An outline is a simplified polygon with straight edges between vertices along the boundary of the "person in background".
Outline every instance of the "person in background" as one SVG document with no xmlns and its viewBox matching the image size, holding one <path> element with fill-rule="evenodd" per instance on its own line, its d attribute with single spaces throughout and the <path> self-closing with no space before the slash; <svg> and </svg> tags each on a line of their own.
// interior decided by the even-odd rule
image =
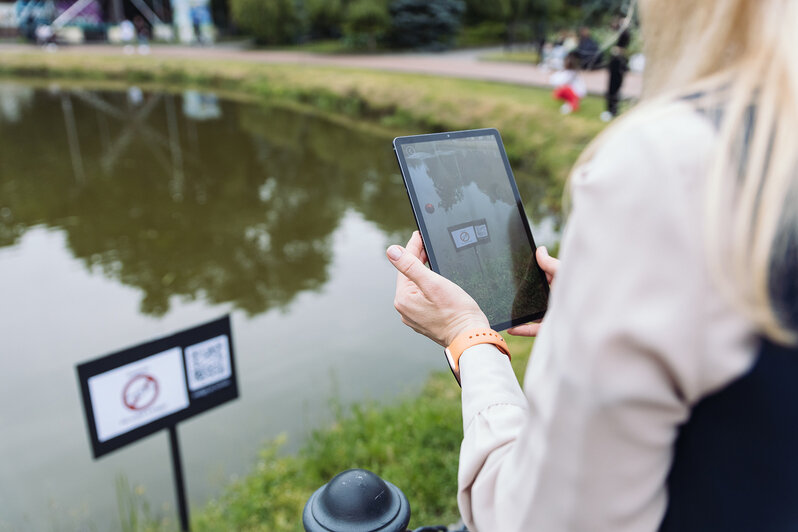
<svg viewBox="0 0 798 532">
<path fill-rule="evenodd" d="M 25 19 L 24 23 L 20 26 L 22 33 L 27 41 L 31 43 L 36 43 L 37 40 L 36 35 L 36 21 L 33 15 L 30 12 Z"/>
<path fill-rule="evenodd" d="M 563 102 L 560 109 L 562 114 L 568 114 L 579 109 L 581 99 L 585 97 L 587 93 L 586 85 L 580 74 L 580 56 L 576 51 L 572 51 L 565 58 L 564 65 L 564 69 L 551 75 L 550 82 L 555 88 L 553 92 L 553 97 L 557 100 Z"/>
<path fill-rule="evenodd" d="M 579 40 L 576 49 L 580 59 L 582 70 L 591 70 L 599 67 L 601 55 L 598 43 L 592 37 L 589 27 L 582 27 L 579 32 Z"/>
<path fill-rule="evenodd" d="M 576 47 L 576 41 L 571 32 L 562 29 L 552 44 L 544 50 L 545 59 L 544 68 L 556 71 L 564 69 L 564 62 L 566 55 Z"/>
<path fill-rule="evenodd" d="M 542 18 L 534 23 L 534 38 L 535 48 L 537 55 L 537 65 L 542 66 L 546 64 L 546 51 L 551 48 L 548 42 L 547 35 L 547 25 L 545 20 Z"/>
<path fill-rule="evenodd" d="M 134 24 L 129 19 L 125 19 L 119 23 L 119 36 L 120 40 L 123 44 L 123 52 L 127 55 L 135 53 L 135 48 L 133 44 L 136 38 L 136 29 Z"/>
<path fill-rule="evenodd" d="M 134 18 L 133 23 L 135 28 L 138 44 L 137 50 L 139 54 L 146 55 L 150 52 L 149 44 L 151 37 L 151 30 L 149 25 L 142 16 L 139 15 Z"/>
<path fill-rule="evenodd" d="M 615 46 L 612 47 L 608 68 L 609 79 L 606 97 L 607 110 L 601 113 L 601 121 L 608 122 L 618 115 L 618 106 L 620 99 L 620 91 L 622 86 L 625 73 L 628 69 L 627 51 L 631 38 L 628 28 L 622 28 L 622 19 L 616 18 L 613 24 L 613 30 L 619 33 Z"/>
<path fill-rule="evenodd" d="M 193 7 L 190 12 L 191 16 L 192 26 L 194 30 L 195 38 L 195 43 L 200 45 L 204 44 L 205 41 L 202 29 L 203 17 L 203 12 L 201 8 L 197 7 Z"/>
<path fill-rule="evenodd" d="M 52 26 L 48 24 L 41 24 L 36 27 L 35 32 L 36 40 L 38 44 L 46 47 L 50 47 L 55 45 L 55 33 Z"/>
<path fill-rule="evenodd" d="M 641 102 L 603 130 L 577 161 L 568 187 L 572 205 L 560 246 L 561 263 L 539 248 L 538 263 L 553 283 L 544 322 L 514 326 L 509 333 L 537 337 L 521 389 L 504 347 L 493 345 L 484 313 L 464 290 L 427 268 L 423 242 L 416 232 L 405 247 L 391 245 L 385 253 L 398 272 L 394 304 L 404 323 L 443 346 L 460 347 L 459 368 L 462 387 L 463 440 L 459 456 L 458 505 L 469 530 L 513 532 L 785 532 L 798 530 L 798 398 L 795 392 L 798 375 L 798 149 L 798 1 L 789 0 L 639 0 L 641 31 L 647 62 Z"/>
</svg>

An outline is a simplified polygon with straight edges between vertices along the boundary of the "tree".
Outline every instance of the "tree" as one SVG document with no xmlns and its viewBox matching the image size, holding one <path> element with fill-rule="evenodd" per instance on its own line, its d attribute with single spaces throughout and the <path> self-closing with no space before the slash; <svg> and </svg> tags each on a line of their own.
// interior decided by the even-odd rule
<svg viewBox="0 0 798 532">
<path fill-rule="evenodd" d="M 559 4 L 555 10 L 555 14 L 562 24 L 573 26 L 594 25 L 605 23 L 608 17 L 621 14 L 626 14 L 633 0 L 558 0 Z"/>
<path fill-rule="evenodd" d="M 305 5 L 310 31 L 310 35 L 311 39 L 318 38 L 333 38 L 341 36 L 345 10 L 341 0 L 306 0 Z"/>
<path fill-rule="evenodd" d="M 356 44 L 363 43 L 372 51 L 376 50 L 378 40 L 386 33 L 390 25 L 390 17 L 386 5 L 378 0 L 356 0 L 348 6 L 346 17 L 345 26 L 346 35 Z"/>
<path fill-rule="evenodd" d="M 582 24 L 589 25 L 599 24 L 606 21 L 607 17 L 626 13 L 631 3 L 630 0 L 582 0 L 577 3 L 581 10 L 583 19 Z"/>
<path fill-rule="evenodd" d="M 444 48 L 450 46 L 461 25 L 461 18 L 467 7 L 462 0 L 395 0 L 390 4 L 391 22 L 391 43 L 398 47 L 413 47 Z"/>
<path fill-rule="evenodd" d="M 472 0 L 465 0 L 466 8 L 464 19 L 467 24 L 475 24 L 483 22 L 494 22 L 503 21 L 502 2 L 498 1 Z"/>
<path fill-rule="evenodd" d="M 524 28 L 528 28 L 524 37 L 528 39 L 534 37 L 539 38 L 544 36 L 551 20 L 559 15 L 562 9 L 563 0 L 496 0 L 489 2 L 482 0 L 466 0 L 467 9 L 464 19 L 470 24 L 479 24 L 487 22 L 500 23 L 506 27 L 504 34 L 508 44 L 512 44 L 520 39 Z M 528 31 L 533 27 L 534 31 Z"/>
<path fill-rule="evenodd" d="M 295 42 L 301 34 L 303 28 L 302 19 L 296 5 L 295 0 L 230 0 L 230 9 L 233 20 L 242 31 L 254 37 L 258 43 L 267 44 L 285 44 Z"/>
</svg>

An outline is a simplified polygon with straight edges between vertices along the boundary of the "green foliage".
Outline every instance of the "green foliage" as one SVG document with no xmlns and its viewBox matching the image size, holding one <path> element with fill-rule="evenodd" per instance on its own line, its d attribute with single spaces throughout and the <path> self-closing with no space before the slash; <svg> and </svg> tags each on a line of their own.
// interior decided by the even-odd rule
<svg viewBox="0 0 798 532">
<path fill-rule="evenodd" d="M 286 442 L 284 437 L 265 447 L 253 472 L 229 488 L 224 495 L 193 515 L 192 526 L 197 531 L 237 530 L 244 531 L 301 531 L 301 513 L 310 495 L 337 474 L 349 468 L 366 468 L 398 486 L 407 496 L 412 510 L 411 527 L 455 522 L 460 517 L 456 502 L 457 468 L 462 431 L 460 391 L 448 371 L 432 375 L 419 395 L 388 406 L 375 404 L 357 405 L 346 415 L 340 415 L 331 427 L 314 432 L 303 448 L 294 456 L 282 456 L 278 450 Z M 506 337 L 513 356 L 512 363 L 517 375 L 523 375 L 533 340 L 526 338 Z"/>
<path fill-rule="evenodd" d="M 259 44 L 284 44 L 296 42 L 303 30 L 303 21 L 294 0 L 230 0 L 230 10 L 232 18 L 242 31 L 254 37 Z"/>
<path fill-rule="evenodd" d="M 511 41 L 520 41 L 535 37 L 553 28 L 574 28 L 584 25 L 598 27 L 607 25 L 612 16 L 623 14 L 627 12 L 631 0 L 497 0 L 490 2 L 479 0 L 465 0 L 467 7 L 464 19 L 468 26 L 473 28 L 466 32 L 460 39 L 471 37 L 472 30 L 486 23 L 500 23 L 504 25 L 504 37 Z"/>
<path fill-rule="evenodd" d="M 602 25 L 606 24 L 608 18 L 616 15 L 625 14 L 630 4 L 631 0 L 581 0 L 575 3 L 573 0 L 569 3 L 577 4 L 573 7 L 578 7 L 580 13 L 581 19 L 580 23 L 584 25 Z"/>
<path fill-rule="evenodd" d="M 467 4 L 466 19 L 472 26 L 479 27 L 487 23 L 502 25 L 501 39 L 510 44 L 531 41 L 546 33 L 546 28 L 555 21 L 563 18 L 563 0 L 497 0 L 493 2 L 483 2 L 479 0 L 466 0 Z M 494 36 L 494 42 L 498 41 Z"/>
<path fill-rule="evenodd" d="M 305 0 L 305 7 L 311 39 L 322 39 L 336 37 L 340 37 L 342 33 L 342 27 L 344 19 L 344 5 L 341 0 Z"/>
<path fill-rule="evenodd" d="M 478 23 L 484 21 L 497 21 L 508 22 L 520 20 L 532 15 L 542 16 L 549 12 L 555 12 L 563 0 L 497 0 L 490 2 L 485 2 L 481 0 L 465 0 L 467 5 L 466 20 L 472 23 Z"/>
<path fill-rule="evenodd" d="M 115 482 L 119 523 L 122 532 L 158 532 L 176 530 L 176 525 L 167 517 L 156 518 L 151 509 L 144 490 L 142 486 L 131 487 L 125 475 L 118 475 Z"/>
<path fill-rule="evenodd" d="M 376 49 L 378 40 L 387 32 L 390 24 L 390 16 L 385 3 L 379 0 L 355 0 L 348 7 L 346 14 L 345 33 L 352 44 L 357 47 L 367 47 L 372 51 Z"/>
<path fill-rule="evenodd" d="M 498 21 L 484 21 L 472 26 L 467 26 L 463 27 L 457 38 L 457 45 L 465 47 L 475 47 L 493 45 L 501 43 L 506 39 L 507 31 L 507 27 L 505 23 Z"/>
<path fill-rule="evenodd" d="M 441 374 L 431 378 L 420 395 L 390 406 L 367 404 L 353 407 L 348 415 L 341 415 L 332 427 L 314 432 L 303 448 L 294 456 L 281 456 L 278 451 L 284 440 L 278 440 L 263 451 L 253 473 L 231 487 L 219 500 L 211 502 L 194 520 L 194 528 L 200 531 L 230 530 L 263 531 L 301 530 L 301 513 L 307 499 L 315 490 L 346 469 L 358 467 L 370 470 L 396 485 L 406 493 L 411 505 L 415 525 L 453 522 L 457 520 L 456 493 L 456 476 L 459 448 L 462 432 L 458 388 L 449 375 Z"/>
<path fill-rule="evenodd" d="M 465 3 L 461 0 L 395 0 L 390 4 L 391 22 L 391 28 L 390 41 L 393 46 L 404 48 L 426 48 L 441 49 L 451 46 L 460 27 L 461 17 L 465 10 Z"/>
</svg>

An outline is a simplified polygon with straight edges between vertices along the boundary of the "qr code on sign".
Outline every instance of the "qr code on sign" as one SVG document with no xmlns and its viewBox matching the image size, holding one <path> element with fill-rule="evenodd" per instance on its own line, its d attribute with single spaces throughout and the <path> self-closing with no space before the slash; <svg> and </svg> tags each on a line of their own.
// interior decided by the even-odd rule
<svg viewBox="0 0 798 532">
<path fill-rule="evenodd" d="M 188 347 L 185 349 L 189 390 L 194 391 L 229 378 L 232 374 L 229 340 L 227 335 L 222 335 Z"/>
</svg>

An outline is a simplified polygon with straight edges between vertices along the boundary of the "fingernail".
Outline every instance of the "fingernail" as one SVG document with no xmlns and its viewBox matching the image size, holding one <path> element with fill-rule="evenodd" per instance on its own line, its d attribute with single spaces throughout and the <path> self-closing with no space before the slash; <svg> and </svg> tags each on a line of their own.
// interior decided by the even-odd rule
<svg viewBox="0 0 798 532">
<path fill-rule="evenodd" d="M 544 246 L 540 246 L 539 250 L 540 249 L 542 249 L 544 253 L 548 256 L 549 254 L 547 248 Z"/>
<path fill-rule="evenodd" d="M 397 260 L 401 257 L 402 253 L 402 248 L 397 245 L 393 245 L 388 248 L 387 253 L 388 257 L 392 260 Z"/>
</svg>

